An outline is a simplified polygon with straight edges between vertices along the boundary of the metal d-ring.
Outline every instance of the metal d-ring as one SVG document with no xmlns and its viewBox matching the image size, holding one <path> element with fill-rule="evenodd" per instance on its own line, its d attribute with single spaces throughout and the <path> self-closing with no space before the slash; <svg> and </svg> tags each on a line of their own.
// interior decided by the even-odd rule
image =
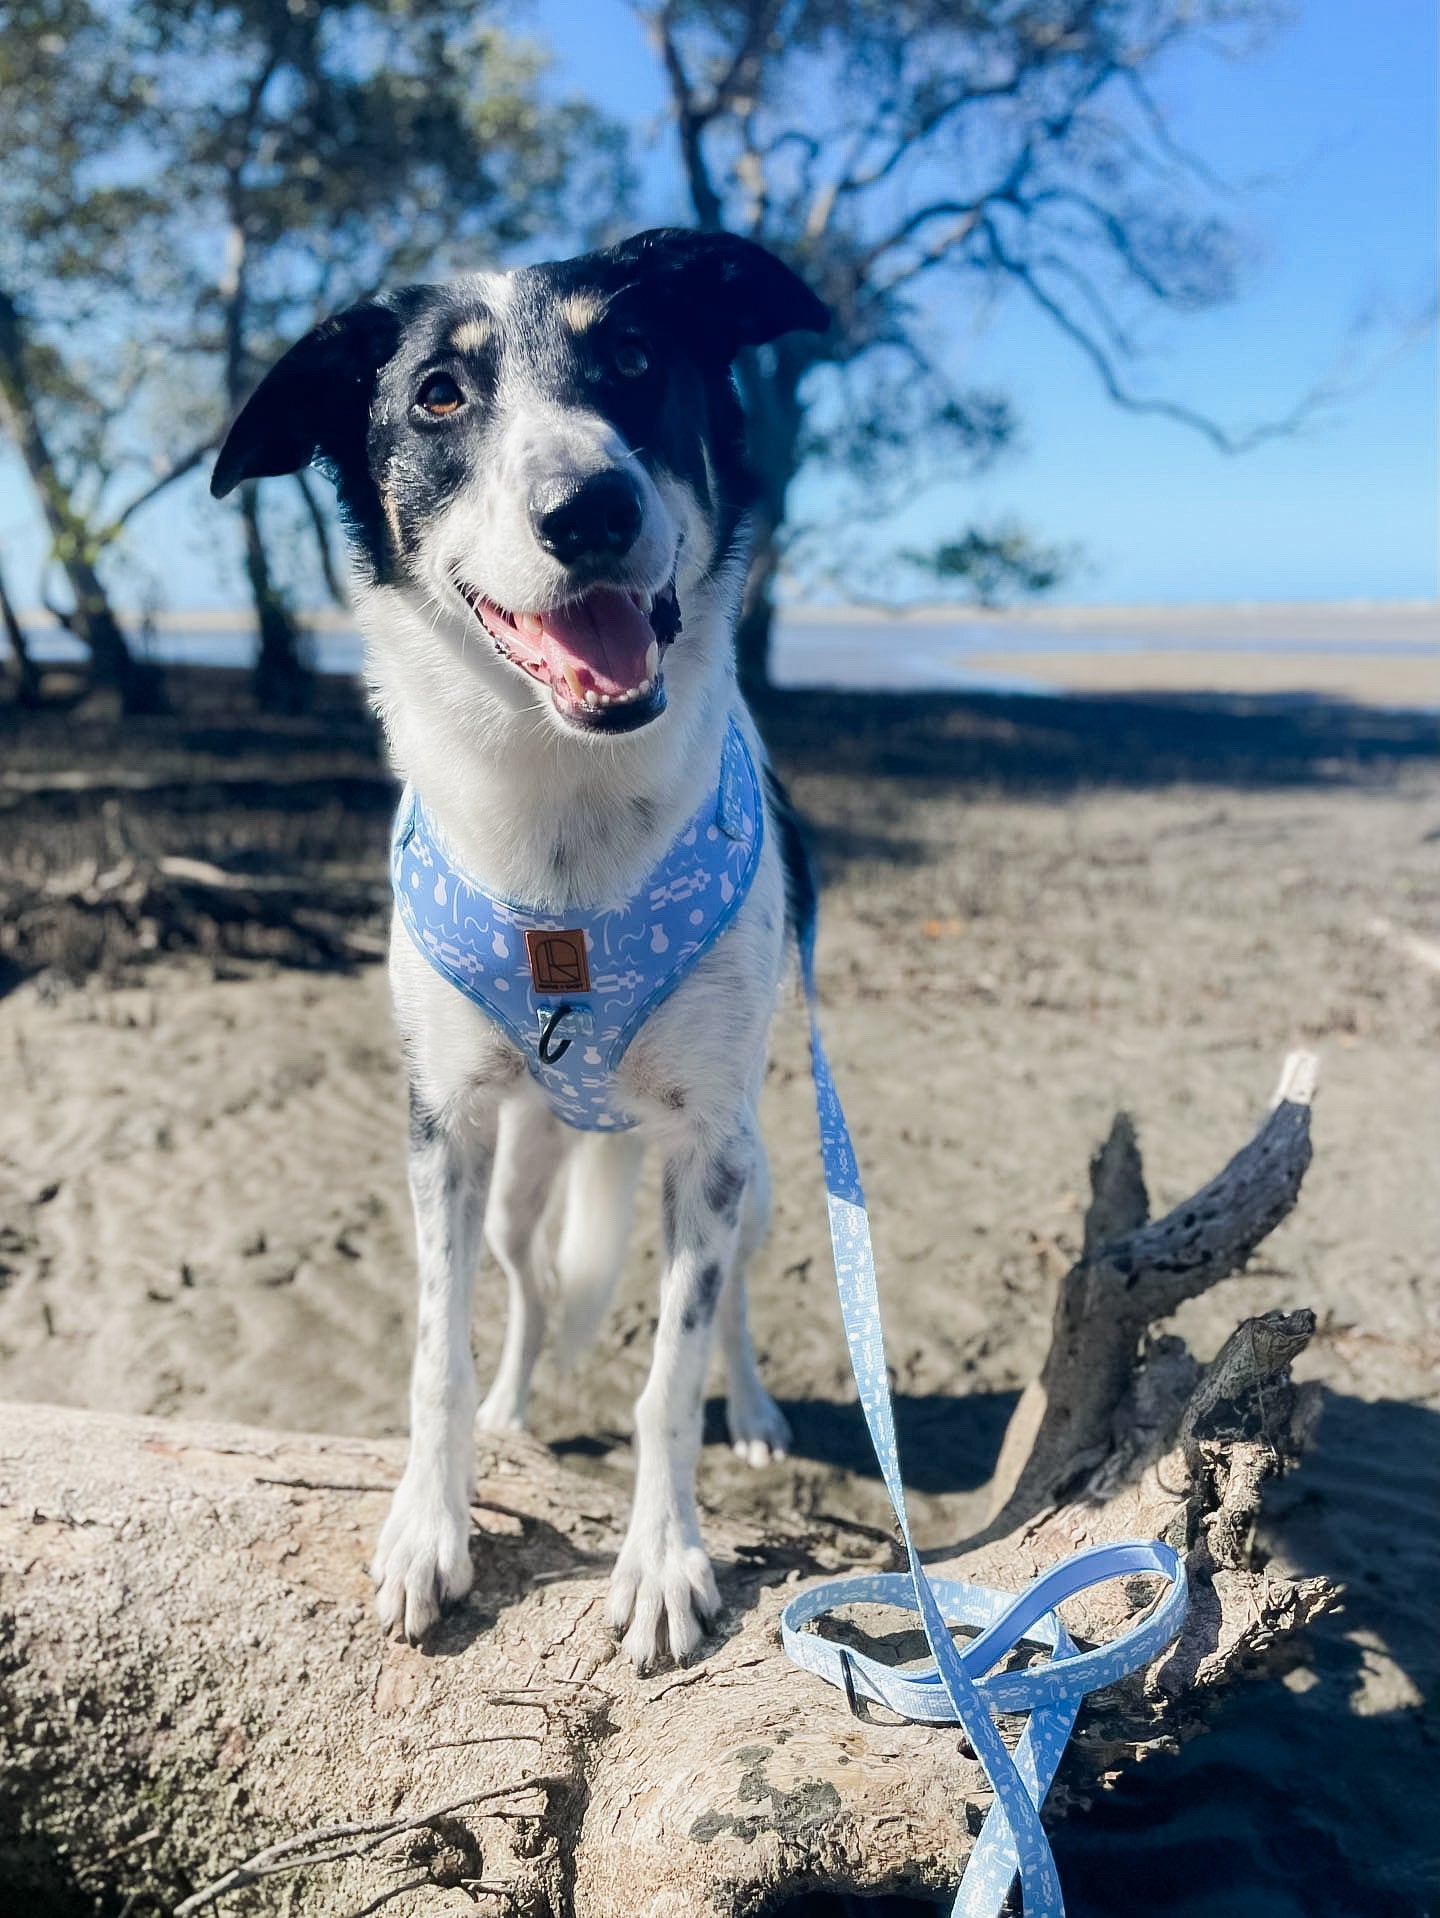
<svg viewBox="0 0 1440 1918">
<path fill-rule="evenodd" d="M 576 1009 L 568 1003 L 562 1003 L 553 1010 L 541 1028 L 538 1052 L 540 1061 L 548 1065 L 557 1064 L 573 1043 L 567 1035 L 552 1051 L 551 1040 L 562 1019 Z"/>
</svg>

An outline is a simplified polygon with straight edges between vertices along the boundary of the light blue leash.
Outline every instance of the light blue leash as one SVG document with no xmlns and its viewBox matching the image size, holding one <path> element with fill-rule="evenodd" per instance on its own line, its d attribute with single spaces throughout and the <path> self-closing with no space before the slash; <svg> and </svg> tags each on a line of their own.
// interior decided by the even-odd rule
<svg viewBox="0 0 1440 1918">
<path fill-rule="evenodd" d="M 824 1582 L 791 1601 L 781 1614 L 782 1641 L 791 1659 L 857 1698 L 863 1696 L 918 1722 L 957 1724 L 963 1729 L 996 1794 L 965 1869 L 951 1918 L 997 1918 L 1018 1870 L 1027 1918 L 1063 1918 L 1064 1907 L 1055 1864 L 1039 1815 L 1085 1694 L 1122 1678 L 1152 1660 L 1179 1632 L 1189 1597 L 1183 1560 L 1161 1540 L 1112 1543 L 1076 1552 L 1015 1595 L 953 1579 L 930 1579 L 919 1560 L 910 1531 L 899 1467 L 869 1223 L 852 1143 L 817 1022 L 813 918 L 800 932 L 801 962 L 810 1023 L 812 1062 L 833 1254 L 843 1320 L 862 1407 L 907 1553 L 910 1573 L 861 1574 Z M 836 1606 L 879 1602 L 918 1612 L 934 1663 L 922 1670 L 900 1671 L 804 1629 Z M 1170 1587 L 1153 1611 L 1120 1639 L 1081 1653 L 1052 1608 L 1066 1598 L 1109 1578 L 1146 1573 L 1166 1578 Z M 1023 1639 L 1043 1646 L 1051 1657 L 1024 1670 L 985 1675 Z M 993 1720 L 998 1711 L 1030 1714 L 1012 1758 Z M 961 1648 L 952 1640 L 948 1625 L 972 1627 L 980 1634 Z"/>
</svg>

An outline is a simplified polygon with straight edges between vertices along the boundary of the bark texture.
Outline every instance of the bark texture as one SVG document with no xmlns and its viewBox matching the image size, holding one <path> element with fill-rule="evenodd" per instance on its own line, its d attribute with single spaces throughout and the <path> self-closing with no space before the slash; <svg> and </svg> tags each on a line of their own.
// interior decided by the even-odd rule
<svg viewBox="0 0 1440 1918">
<path fill-rule="evenodd" d="M 161 698 L 158 674 L 134 656 L 97 571 L 94 536 L 77 514 L 42 426 L 22 317 L 13 300 L 0 288 L 0 425 L 23 459 L 50 532 L 54 560 L 64 572 L 74 600 L 73 611 L 64 616 L 67 625 L 89 650 L 95 684 L 117 690 L 126 712 L 155 711 Z"/>
<path fill-rule="evenodd" d="M 246 482 L 240 489 L 240 512 L 244 536 L 245 568 L 256 616 L 258 645 L 253 684 L 257 703 L 263 712 L 292 714 L 304 711 L 309 701 L 310 677 L 301 658 L 300 629 L 275 578 L 263 532 L 259 509 L 259 482 Z"/>
<path fill-rule="evenodd" d="M 10 651 L 17 703 L 23 706 L 35 705 L 39 694 L 39 674 L 28 648 L 26 635 L 8 591 L 3 573 L 0 569 L 0 626 Z"/>
<path fill-rule="evenodd" d="M 0 1408 L 0 1734 L 0 1889 L 7 1909 L 41 1912 L 391 1914 L 517 1912 L 544 1918 L 759 1914 L 807 1891 L 953 1891 L 990 1798 L 982 1773 L 954 1732 L 911 1725 L 845 1698 L 788 1663 L 777 1645 L 777 1615 L 798 1582 L 848 1563 L 895 1563 L 895 1547 L 862 1532 L 768 1531 L 712 1513 L 706 1523 L 726 1609 L 698 1664 L 642 1679 L 619 1656 L 602 1620 L 606 1578 L 624 1529 L 624 1501 L 524 1438 L 482 1439 L 473 1511 L 476 1588 L 420 1649 L 380 1639 L 364 1562 L 402 1463 L 402 1446 L 14 1406 Z M 1152 1747 L 1196 1729 L 1224 1685 L 1333 1601 L 1325 1580 L 1284 1581 L 1253 1560 L 1252 1533 L 1263 1483 L 1292 1450 L 1306 1407 L 1286 1376 L 1314 1321 L 1299 1312 L 1247 1321 L 1204 1372 L 1174 1342 L 1148 1347 L 1114 1413 L 1107 1471 L 1070 1498 L 943 1556 L 936 1567 L 1013 1590 L 1075 1547 L 1116 1537 L 1164 1535 L 1187 1552 L 1195 1596 L 1184 1634 L 1158 1664 L 1089 1702 L 1051 1801 L 1059 1810 Z M 1132 1578 L 1080 1595 L 1064 1612 L 1081 1643 L 1115 1635 L 1153 1600 L 1153 1581 Z M 915 1631 L 857 1608 L 848 1625 L 883 1656 L 914 1657 Z M 1097 1178 L 1096 1213 L 1135 1235 L 1136 1198 L 1118 1202 L 1109 1176 Z M 1263 1153 L 1293 1197 L 1304 1120 L 1294 1119 L 1287 1152 Z"/>
</svg>

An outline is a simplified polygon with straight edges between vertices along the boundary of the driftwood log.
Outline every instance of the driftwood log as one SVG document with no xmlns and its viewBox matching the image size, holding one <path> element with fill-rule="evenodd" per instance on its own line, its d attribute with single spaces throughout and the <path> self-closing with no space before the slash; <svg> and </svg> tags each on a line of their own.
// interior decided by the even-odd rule
<svg viewBox="0 0 1440 1918">
<path fill-rule="evenodd" d="M 767 1530 L 712 1514 L 706 1524 L 727 1610 L 694 1666 L 639 1678 L 620 1657 L 602 1622 L 606 1574 L 623 1532 L 623 1502 L 524 1438 L 480 1441 L 473 1593 L 420 1649 L 380 1640 L 363 1563 L 403 1458 L 398 1445 L 12 1406 L 0 1408 L 0 1909 L 21 1913 L 408 1915 L 518 1913 L 531 1918 L 665 1918 L 775 1912 L 812 1890 L 937 1894 L 954 1888 L 990 1799 L 984 1776 L 955 1731 L 909 1725 L 844 1697 L 789 1664 L 777 1646 L 776 1616 L 797 1583 L 847 1563 L 898 1563 L 896 1546 L 874 1534 Z M 942 1568 L 1013 1590 L 1076 1546 L 1116 1537 L 1163 1535 L 1187 1551 L 1194 1595 L 1185 1633 L 1159 1664 L 1087 1704 L 1052 1798 L 1052 1811 L 1201 1724 L 1220 1690 L 1333 1601 L 1325 1580 L 1285 1581 L 1254 1561 L 1252 1533 L 1264 1478 L 1282 1467 L 1305 1420 L 1286 1368 L 1314 1325 L 1307 1312 L 1248 1320 L 1204 1370 L 1172 1339 L 1151 1339 L 1151 1320 L 1236 1267 L 1293 1203 L 1308 1157 L 1309 1064 L 1291 1061 L 1270 1117 L 1220 1177 L 1166 1219 L 1149 1225 L 1134 1132 L 1123 1118 L 1094 1162 L 1085 1254 L 1060 1287 L 1054 1350 L 1007 1438 L 993 1523 L 979 1539 L 934 1558 Z M 1154 1598 L 1153 1582 L 1135 1578 L 1095 1589 L 1064 1608 L 1081 1643 L 1120 1632 Z M 916 1634 L 890 1614 L 841 1623 L 882 1655 L 915 1656 Z"/>
</svg>

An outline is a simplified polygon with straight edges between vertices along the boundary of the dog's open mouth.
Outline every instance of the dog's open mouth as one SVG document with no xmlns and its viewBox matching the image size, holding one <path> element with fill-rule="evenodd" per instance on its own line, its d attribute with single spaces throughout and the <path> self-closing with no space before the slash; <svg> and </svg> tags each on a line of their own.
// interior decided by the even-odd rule
<svg viewBox="0 0 1440 1918">
<path fill-rule="evenodd" d="M 548 688 L 556 710 L 566 721 L 583 728 L 613 732 L 631 731 L 647 723 L 665 709 L 662 657 L 682 627 L 673 579 L 659 594 L 653 596 L 612 585 L 596 585 L 577 598 L 546 612 L 507 611 L 461 580 L 458 588 L 505 659 Z"/>
</svg>

